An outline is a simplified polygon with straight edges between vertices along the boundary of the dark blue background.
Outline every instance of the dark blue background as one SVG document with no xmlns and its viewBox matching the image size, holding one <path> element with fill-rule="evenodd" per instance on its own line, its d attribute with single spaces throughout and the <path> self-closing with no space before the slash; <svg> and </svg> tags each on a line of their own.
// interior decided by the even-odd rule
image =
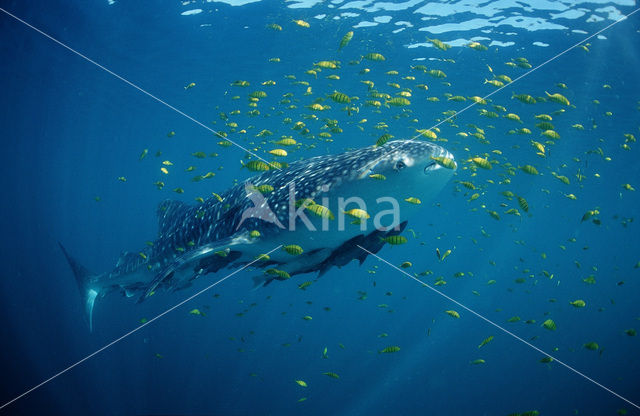
<svg viewBox="0 0 640 416">
<path fill-rule="evenodd" d="M 538 409 L 543 414 L 601 415 L 632 407 L 557 364 L 540 364 L 542 355 L 378 261 L 369 258 L 363 267 L 352 264 L 327 274 L 303 292 L 295 286 L 313 275 L 250 292 L 250 272 L 243 272 L 2 410 L 7 414 L 464 414 L 495 415 Z M 622 331 L 638 326 L 638 222 L 622 227 L 621 218 L 637 217 L 638 196 L 620 187 L 624 182 L 640 188 L 637 148 L 622 151 L 623 133 L 639 135 L 638 16 L 605 32 L 609 40 L 593 40 L 590 53 L 575 49 L 492 98 L 520 116 L 537 136 L 533 114 L 556 111 L 559 105 L 541 104 L 531 107 L 509 98 L 513 92 L 544 96 L 544 90 L 564 92 L 577 107 L 553 121 L 562 138 L 545 159 L 535 157 L 527 136 L 505 134 L 515 123 L 481 118 L 475 108 L 457 117 L 459 128 L 440 127 L 458 161 L 499 148 L 514 166 L 534 162 L 544 175 L 528 176 L 519 171 L 510 185 L 489 185 L 480 199 L 468 204 L 469 194 L 453 181 L 409 224 L 421 237 L 404 246 L 386 248 L 379 254 L 395 264 L 412 260 L 411 272 L 434 270 L 427 283 L 442 275 L 448 283 L 439 289 L 522 337 L 555 356 L 634 402 L 638 403 L 638 340 Z M 220 273 L 184 292 L 161 294 L 140 305 L 116 295 L 98 299 L 94 313 L 94 334 L 88 331 L 74 280 L 56 241 L 61 241 L 88 268 L 98 273 L 112 268 L 121 250 L 137 250 L 156 233 L 155 207 L 164 198 L 179 197 L 187 201 L 225 189 L 249 173 L 239 167 L 244 151 L 216 146 L 217 137 L 4 14 L 0 16 L 0 88 L 2 92 L 0 186 L 3 197 L 0 212 L 1 403 L 9 400 L 109 342 L 224 275 Z M 299 98 L 304 88 L 288 86 L 285 73 L 310 81 L 318 95 L 332 91 L 322 72 L 318 82 L 302 74 L 319 60 L 341 59 L 342 88 L 363 99 L 366 93 L 357 70 L 346 63 L 372 50 L 386 55 L 386 63 L 362 63 L 377 70 L 370 76 L 383 91 L 389 68 L 406 75 L 417 62 L 444 70 L 453 86 L 447 89 L 431 77 L 410 73 L 430 84 L 428 95 L 441 96 L 437 105 L 415 98 L 412 108 L 419 125 L 391 117 L 398 109 L 356 116 L 387 121 L 395 137 L 410 137 L 416 127 L 430 127 L 448 109 L 461 109 L 465 105 L 446 101 L 442 94 L 485 95 L 494 89 L 482 83 L 488 75 L 485 64 L 514 78 L 525 71 L 508 69 L 502 62 L 525 55 L 534 66 L 585 37 L 564 31 L 518 32 L 517 46 L 480 52 L 458 47 L 445 53 L 431 48 L 405 49 L 402 45 L 423 41 L 427 33 L 408 30 L 393 36 L 385 25 L 357 30 L 352 44 L 338 55 L 336 45 L 355 20 L 319 21 L 312 16 L 328 12 L 324 6 L 293 10 L 271 1 L 236 7 L 215 3 L 203 5 L 203 14 L 183 17 L 180 3 L 166 1 L 143 5 L 138 2 L 43 2 L 26 4 L 14 1 L 2 7 L 202 122 L 223 130 L 217 113 L 246 107 L 244 93 L 228 85 L 236 79 L 248 79 L 256 90 L 263 80 L 276 79 L 266 105 L 276 105 L 280 95 L 293 89 Z M 296 158 L 370 145 L 381 132 L 369 128 L 362 134 L 337 107 L 331 115 L 346 126 L 333 142 L 294 154 Z M 218 173 L 210 182 L 194 184 L 178 168 L 161 178 L 159 162 L 167 158 L 182 168 L 191 164 Z M 246 145 L 262 128 L 292 134 L 275 113 L 272 117 L 242 118 L 242 125 L 256 125 L 246 138 L 230 136 Z M 509 189 L 528 198 L 531 215 L 505 216 L 500 191 Z M 459 170 L 457 180 L 473 180 L 477 186 L 504 179 L 496 166 L 492 172 Z M 486 128 L 490 146 L 454 136 L 457 131 L 471 131 L 468 122 Z M 579 222 L 585 210 L 599 208 L 602 225 Z M 456 247 L 447 261 L 438 263 L 434 251 Z M 393 18 L 421 25 L 416 14 L 399 12 Z M 412 60 L 421 57 L 452 57 L 456 64 Z M 189 155 L 200 150 L 221 155 L 201 162 Z M 568 21 L 591 33 L 607 25 Z M 550 176 L 552 170 L 571 177 L 569 187 Z M 550 316 L 559 327 L 554 333 L 539 327 Z M 602 354 L 581 347 L 590 340 L 601 344 Z M 388 344 L 402 347 L 397 354 L 377 354 Z M 290 22 L 300 17 L 313 25 L 305 31 Z M 492 220 L 481 206 L 501 212 L 501 221 Z M 584 298 L 588 307 L 576 310 L 567 302 Z M 585 152 L 600 147 L 613 161 Z M 282 33 L 264 29 L 271 21 L 284 26 Z M 573 176 L 579 167 L 588 178 L 581 184 Z M 456 321 L 443 311 L 456 309 L 463 317 Z M 490 334 L 496 338 L 480 350 L 476 346 Z M 588 286 L 581 280 L 593 273 L 598 283 Z M 530 46 L 534 40 L 551 44 L 547 49 Z M 321 374 L 328 370 L 340 374 L 338 381 Z M 153 181 L 165 180 L 165 190 L 157 191 Z M 206 313 L 204 317 L 187 314 L 194 307 Z M 517 324 L 504 323 L 515 314 L 523 319 Z M 144 147 L 151 151 L 144 161 L 137 160 Z M 585 125 L 584 133 L 570 128 L 575 122 Z M 476 357 L 486 359 L 485 365 L 469 365 Z M 170 191 L 179 186 L 186 188 L 183 197 Z M 570 90 L 557 90 L 556 82 L 568 83 Z M 554 280 L 542 276 L 542 269 L 554 273 Z M 295 379 L 306 380 L 307 389 L 294 384 Z M 451 277 L 458 270 L 468 273 L 464 278 Z M 198 86 L 186 92 L 183 87 L 192 81 Z M 513 283 L 517 277 L 528 277 L 525 284 Z M 577 202 L 563 197 L 574 192 Z M 277 55 L 280 64 L 267 63 Z M 330 359 L 321 358 L 325 346 Z"/>
</svg>

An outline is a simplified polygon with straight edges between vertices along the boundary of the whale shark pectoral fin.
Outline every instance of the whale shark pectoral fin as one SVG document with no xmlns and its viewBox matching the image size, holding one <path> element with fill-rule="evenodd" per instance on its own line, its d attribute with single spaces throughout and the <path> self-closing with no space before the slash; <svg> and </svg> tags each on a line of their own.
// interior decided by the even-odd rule
<svg viewBox="0 0 640 416">
<path fill-rule="evenodd" d="M 383 237 L 398 235 L 403 232 L 409 222 L 405 221 L 394 228 L 387 231 L 381 230 L 376 230 L 367 235 L 360 234 L 348 240 L 332 251 L 328 257 L 321 263 L 317 269 L 318 273 L 317 279 L 324 275 L 327 271 L 333 267 L 341 267 L 347 264 L 353 260 L 357 260 L 362 265 L 370 253 L 376 253 L 380 251 L 384 245 Z"/>
<path fill-rule="evenodd" d="M 253 286 L 252 290 L 254 291 L 257 290 L 262 287 L 266 286 L 274 280 L 274 278 L 263 275 L 252 276 Z"/>
<path fill-rule="evenodd" d="M 355 258 L 358 260 L 360 265 L 362 265 L 368 256 L 370 252 L 374 254 L 378 253 L 383 247 L 385 243 L 384 238 L 401 234 L 407 226 L 408 220 L 398 224 L 398 226 L 387 231 L 382 231 L 378 230 L 368 236 L 366 240 L 362 246 L 368 250 L 366 252 L 358 247 L 358 253 Z"/>
<path fill-rule="evenodd" d="M 231 246 L 246 244 L 251 244 L 255 241 L 250 240 L 248 231 L 242 231 L 224 239 L 218 240 L 213 242 L 196 248 L 177 258 L 160 270 L 149 284 L 142 295 L 138 300 L 139 303 L 146 299 L 164 281 L 174 275 L 177 271 L 181 270 L 198 261 L 206 257 L 213 255 L 217 252 L 223 251 Z"/>
</svg>

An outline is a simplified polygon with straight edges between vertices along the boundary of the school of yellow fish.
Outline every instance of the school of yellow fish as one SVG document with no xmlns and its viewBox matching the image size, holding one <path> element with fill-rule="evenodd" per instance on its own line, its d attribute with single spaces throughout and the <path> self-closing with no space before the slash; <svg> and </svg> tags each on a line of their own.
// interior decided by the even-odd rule
<svg viewBox="0 0 640 416">
<path fill-rule="evenodd" d="M 634 151 L 637 131 L 621 131 L 600 137 L 597 124 L 613 116 L 604 98 L 592 99 L 589 119 L 575 109 L 570 79 L 554 80 L 528 91 L 526 81 L 509 84 L 536 64 L 518 55 L 501 63 L 493 60 L 486 45 L 472 41 L 467 47 L 484 62 L 474 89 L 464 91 L 455 86 L 460 71 L 449 45 L 437 39 L 428 39 L 430 61 L 411 65 L 406 62 L 390 62 L 381 51 L 370 50 L 358 41 L 358 32 L 348 31 L 335 40 L 335 47 L 313 61 L 300 73 L 289 73 L 281 58 L 273 57 L 263 65 L 282 65 L 282 76 L 277 79 L 235 80 L 230 83 L 228 96 L 212 122 L 217 132 L 209 148 L 193 149 L 189 165 L 164 158 L 161 151 L 142 150 L 136 157 L 157 171 L 157 179 L 152 185 L 161 191 L 192 194 L 197 202 L 203 202 L 210 187 L 180 182 L 187 171 L 193 183 L 213 179 L 216 173 L 198 166 L 217 164 L 217 169 L 244 169 L 255 172 L 287 168 L 287 162 L 328 151 L 335 152 L 359 146 L 349 141 L 354 136 L 369 137 L 368 144 L 380 146 L 395 137 L 438 142 L 453 152 L 457 161 L 435 160 L 445 167 L 459 166 L 455 178 L 441 196 L 465 205 L 478 220 L 477 225 L 453 237 L 409 230 L 402 235 L 385 238 L 388 245 L 425 246 L 433 263 L 428 270 L 414 271 L 417 258 L 408 258 L 398 265 L 430 285 L 445 291 L 447 284 L 468 288 L 476 296 L 502 297 L 495 284 L 513 282 L 529 292 L 540 286 L 558 307 L 539 316 L 520 318 L 525 312 L 510 310 L 498 323 L 508 325 L 528 324 L 540 328 L 530 340 L 561 333 L 568 321 L 564 314 L 579 314 L 592 307 L 604 311 L 604 305 L 591 301 L 586 294 L 553 296 L 553 288 L 573 276 L 558 276 L 554 271 L 560 261 L 575 263 L 575 271 L 585 286 L 600 284 L 597 264 L 584 267 L 573 257 L 578 250 L 587 250 L 589 242 L 574 236 L 541 236 L 547 248 L 518 239 L 518 229 L 534 227 L 557 215 L 548 202 L 529 204 L 529 200 L 550 201 L 552 197 L 566 201 L 562 219 L 583 227 L 628 226 L 634 218 L 609 219 L 614 215 L 598 206 L 579 207 L 585 184 L 602 181 L 598 166 L 614 162 L 621 154 Z M 467 270 L 455 249 L 455 240 L 470 240 L 478 249 L 478 256 L 489 256 L 493 229 L 513 233 L 514 245 L 529 252 L 536 259 L 506 272 L 498 259 L 486 258 L 490 267 L 501 272 Z M 567 161 L 555 157 L 553 151 L 568 139 L 590 144 Z M 489 331 L 484 338 L 468 340 L 482 352 L 510 340 L 501 332 Z M 306 20 L 268 24 L 266 30 L 285 33 L 312 28 Z M 373 342 L 369 353 L 378 357 L 402 355 L 401 346 Z M 469 315 L 449 308 L 432 320 L 454 326 Z M 585 350 L 603 352 L 604 347 L 592 339 L 576 340 L 574 351 Z M 304 253 L 305 241 L 298 241 L 281 248 L 293 256 Z M 236 166 L 222 166 L 237 160 L 237 142 L 261 158 L 246 153 Z M 629 183 L 618 184 L 619 198 L 635 190 L 634 178 L 628 178 Z M 357 221 L 367 220 L 369 213 L 358 208 L 343 212 Z M 316 215 L 334 217 L 326 207 L 311 203 L 307 209 Z M 198 94 L 198 80 L 184 80 L 184 94 Z M 616 328 L 621 337 L 635 337 L 636 329 L 623 326 Z M 479 367 L 491 365 L 488 359 L 468 356 L 468 362 Z M 334 368 L 319 374 L 338 382 L 342 380 Z M 297 379 L 290 381 L 301 389 L 310 389 L 313 382 Z M 379 270 L 376 266 L 367 271 L 374 288 Z M 168 131 L 166 140 L 181 140 L 179 129 Z M 297 284 L 301 291 L 312 290 L 312 280 Z M 535 356 L 531 359 L 551 366 L 552 358 Z M 188 313 L 204 318 L 205 305 Z M 279 279 L 289 279 L 284 271 L 269 269 Z M 379 174 L 370 176 L 372 185 L 387 178 Z M 421 200 L 406 194 L 407 204 L 421 204 Z M 502 87 L 509 87 L 487 99 L 482 97 Z M 632 272 L 633 264 L 619 264 L 625 272 Z M 617 151 L 603 152 L 604 141 L 611 150 L 615 141 Z M 367 300 L 367 291 L 359 291 L 356 299 Z M 297 317 L 313 325 L 311 314 Z M 330 358 L 326 346 L 318 359 Z M 448 267 L 459 267 L 455 273 L 443 274 Z M 562 192 L 547 190 L 561 184 Z M 385 303 L 377 307 L 393 313 Z M 273 191 L 267 184 L 259 192 Z M 457 112 L 473 103 L 463 115 Z M 255 303 L 237 315 L 248 313 Z M 118 178 L 127 187 L 125 175 Z M 573 53 L 590 53 L 584 48 Z M 378 338 L 394 338 L 383 333 Z M 220 191 L 229 184 L 218 184 Z M 613 87 L 606 83 L 602 91 Z M 346 346 L 333 342 L 341 350 Z M 314 374 L 302 374 L 310 380 Z"/>
</svg>

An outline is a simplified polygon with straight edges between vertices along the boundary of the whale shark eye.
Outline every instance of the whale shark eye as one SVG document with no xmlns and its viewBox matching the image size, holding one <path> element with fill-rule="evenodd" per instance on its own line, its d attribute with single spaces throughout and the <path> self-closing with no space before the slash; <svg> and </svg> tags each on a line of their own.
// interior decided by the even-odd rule
<svg viewBox="0 0 640 416">
<path fill-rule="evenodd" d="M 406 167 L 406 164 L 401 160 L 397 162 L 396 162 L 395 166 L 395 170 L 401 170 Z"/>
</svg>

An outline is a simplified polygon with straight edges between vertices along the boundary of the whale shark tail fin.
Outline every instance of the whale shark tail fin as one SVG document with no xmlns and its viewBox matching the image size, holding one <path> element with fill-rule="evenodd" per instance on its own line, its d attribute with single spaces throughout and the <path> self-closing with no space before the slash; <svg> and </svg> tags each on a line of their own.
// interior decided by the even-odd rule
<svg viewBox="0 0 640 416">
<path fill-rule="evenodd" d="M 90 331 L 92 331 L 92 316 L 95 300 L 99 292 L 99 287 L 91 284 L 97 281 L 98 276 L 92 273 L 70 256 L 64 246 L 60 242 L 59 245 L 67 260 L 73 272 L 81 294 L 83 306 L 85 310 L 85 315 L 89 325 Z"/>
</svg>

